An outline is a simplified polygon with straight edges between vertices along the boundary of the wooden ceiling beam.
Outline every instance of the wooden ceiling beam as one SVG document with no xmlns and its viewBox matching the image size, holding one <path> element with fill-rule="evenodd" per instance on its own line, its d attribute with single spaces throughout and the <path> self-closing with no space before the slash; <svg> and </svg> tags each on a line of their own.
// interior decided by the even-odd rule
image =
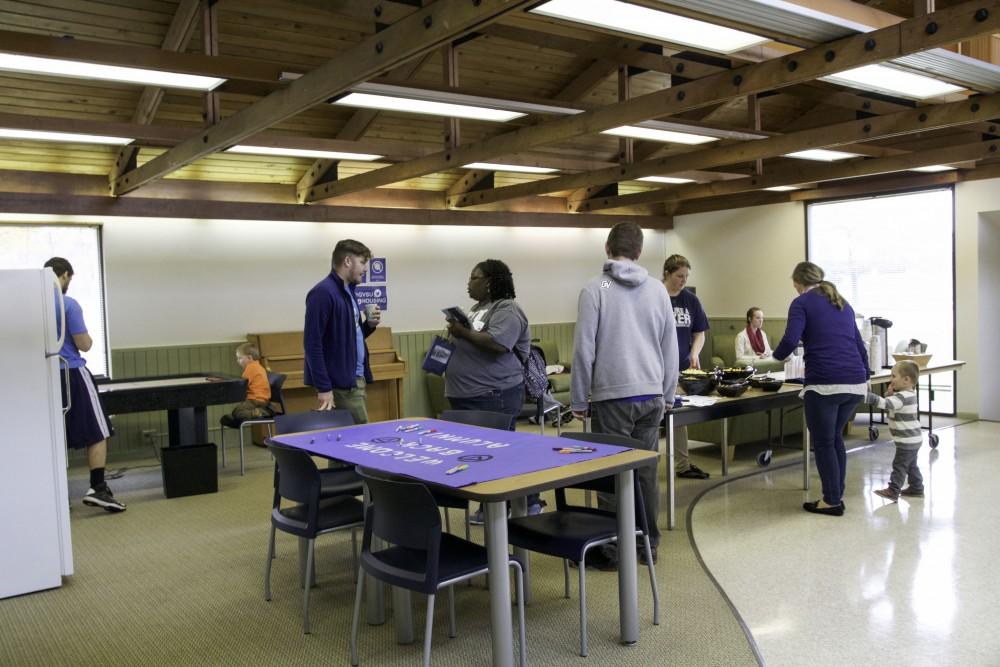
<svg viewBox="0 0 1000 667">
<path fill-rule="evenodd" d="M 163 51 L 183 51 L 191 38 L 197 17 L 204 0 L 181 0 L 168 27 L 162 46 Z M 152 86 L 145 86 L 141 94 L 132 118 L 132 123 L 143 124 L 150 124 L 158 109 L 164 94 L 164 88 Z M 121 147 L 118 152 L 114 163 L 108 175 L 109 187 L 124 172 L 135 167 L 138 150 L 138 146 L 130 145 Z"/>
<path fill-rule="evenodd" d="M 201 130 L 197 128 L 159 125 L 150 125 L 45 116 L 31 116 L 0 112 L 0 127 L 16 129 L 74 133 L 135 138 L 134 144 L 143 147 L 167 147 L 174 146 L 198 134 Z M 310 149 L 385 155 L 387 163 L 427 155 L 436 149 L 407 141 L 369 138 L 359 141 L 348 141 L 299 135 L 289 135 L 265 131 L 245 139 L 243 143 L 266 147 Z M 586 171 L 608 167 L 615 163 L 592 158 L 588 159 L 561 155 L 557 152 L 526 152 L 502 157 L 504 163 L 528 166 L 540 166 L 569 171 Z"/>
<path fill-rule="evenodd" d="M 175 146 L 201 134 L 200 128 L 101 121 L 43 116 L 30 116 L 0 112 L 0 127 L 16 129 L 74 133 L 134 138 L 138 146 L 165 147 Z M 360 141 L 350 141 L 298 135 L 279 134 L 271 131 L 265 131 L 245 138 L 244 143 L 266 147 L 323 150 L 386 155 L 391 161 L 428 155 L 433 149 L 405 141 L 381 139 L 367 139 Z M 581 168 L 596 164 L 588 161 L 580 161 Z"/>
<path fill-rule="evenodd" d="M 984 121 L 1000 115 L 1000 94 L 899 112 L 761 139 L 689 152 L 623 166 L 564 176 L 474 193 L 474 197 L 449 198 L 449 206 L 458 207 L 476 205 L 525 196 L 533 196 L 594 185 L 612 180 L 623 181 L 651 175 L 667 175 L 685 170 L 710 168 L 755 161 L 806 149 L 844 146 L 875 139 Z"/>
<path fill-rule="evenodd" d="M 868 64 L 874 64 L 969 37 L 1000 30 L 1000 0 L 973 1 L 872 32 L 850 36 L 810 49 L 713 75 L 570 117 L 565 117 L 500 135 L 468 145 L 337 181 L 311 191 L 309 202 L 389 184 L 452 168 L 465 163 L 488 160 L 497 155 L 525 150 L 539 145 L 553 143 L 639 121 L 675 114 L 739 96 L 776 89 Z M 937 27 L 934 31 L 924 30 L 930 21 Z"/>
<path fill-rule="evenodd" d="M 528 4 L 531 0 L 482 0 L 474 4 L 464 0 L 438 0 L 433 6 L 417 11 L 381 32 L 367 38 L 319 67 L 207 130 L 139 167 L 120 176 L 115 183 L 115 194 L 127 193 L 147 183 L 165 176 L 205 156 L 235 144 L 241 140 L 346 90 L 352 86 L 479 28 L 508 12 Z"/>
<path fill-rule="evenodd" d="M 456 211 L 397 208 L 393 209 L 359 206 L 303 206 L 296 204 L 254 203 L 189 199 L 168 199 L 135 197 L 75 196 L 27 193 L 0 193 L 0 211 L 17 214 L 88 215 L 94 216 L 256 220 L 325 223 L 491 226 L 508 227 L 605 228 L 622 221 L 633 221 L 648 229 L 672 229 L 672 216 L 588 215 L 561 213 L 540 213 L 513 211 Z"/>
<path fill-rule="evenodd" d="M 380 114 L 379 110 L 369 109 L 357 109 L 337 134 L 337 140 L 354 141 L 360 140 L 370 126 Z M 319 158 L 303 174 L 297 184 L 297 190 L 302 193 L 319 183 L 335 164 L 336 161 L 324 158 Z M 383 78 L 386 82 L 399 83 L 408 81 L 430 58 L 433 54 L 427 53 L 421 57 L 415 58 L 402 64 Z"/>
<path fill-rule="evenodd" d="M 703 184 L 688 185 L 615 197 L 590 200 L 579 205 L 578 211 L 591 212 L 628 206 L 721 196 L 771 187 L 795 185 L 861 177 L 901 171 L 918 167 L 991 158 L 1000 155 L 1000 140 L 985 142 L 980 142 L 883 158 L 853 160 L 834 164 L 792 165 L 772 170 L 765 176 Z"/>
</svg>

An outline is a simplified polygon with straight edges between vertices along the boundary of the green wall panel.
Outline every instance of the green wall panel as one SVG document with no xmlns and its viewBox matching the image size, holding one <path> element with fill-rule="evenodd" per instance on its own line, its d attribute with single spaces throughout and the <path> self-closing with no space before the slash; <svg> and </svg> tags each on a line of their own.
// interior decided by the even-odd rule
<svg viewBox="0 0 1000 667">
<path fill-rule="evenodd" d="M 147 376 L 171 375 L 196 372 L 220 372 L 238 376 L 241 370 L 235 361 L 235 349 L 242 341 L 178 346 L 112 349 L 113 378 L 120 379 Z M 423 416 L 432 413 L 421 366 L 423 358 L 435 335 L 441 335 L 441 330 L 393 333 L 394 345 L 408 365 L 404 386 L 404 416 Z M 144 431 L 154 431 L 156 446 L 166 445 L 167 427 L 166 412 L 160 411 L 115 416 L 113 420 L 116 434 L 110 443 L 112 453 L 128 453 L 149 450 L 149 445 L 142 435 Z M 557 341 L 561 361 L 572 360 L 575 322 L 531 324 L 531 337 Z M 710 321 L 711 331 L 733 333 L 744 327 L 744 318 L 713 317 Z M 772 345 L 776 344 L 784 330 L 785 319 L 769 318 L 765 323 L 765 330 Z M 232 409 L 232 405 L 209 407 L 210 438 L 217 441 L 218 418 Z M 703 354 L 703 361 L 710 359 L 713 344 L 709 335 Z"/>
<path fill-rule="evenodd" d="M 238 376 L 242 372 L 235 360 L 235 349 L 242 341 L 227 342 L 180 346 L 112 349 L 112 376 L 115 380 L 147 376 L 161 376 L 200 372 L 218 372 Z M 116 415 L 112 419 L 116 434 L 109 442 L 111 453 L 131 453 L 145 451 L 152 453 L 149 444 L 142 435 L 144 431 L 153 431 L 155 446 L 165 446 L 167 441 L 167 416 L 165 411 L 150 412 Z M 232 410 L 232 405 L 209 406 L 208 415 L 210 438 L 217 441 L 218 422 L 222 415 Z"/>
</svg>

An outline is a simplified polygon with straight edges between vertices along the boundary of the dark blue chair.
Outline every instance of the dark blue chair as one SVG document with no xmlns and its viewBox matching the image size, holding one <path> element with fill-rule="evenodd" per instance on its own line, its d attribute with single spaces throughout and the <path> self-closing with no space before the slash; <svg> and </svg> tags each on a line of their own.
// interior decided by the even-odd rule
<svg viewBox="0 0 1000 667">
<path fill-rule="evenodd" d="M 280 434 L 292 433 L 330 428 L 344 427 L 354 425 L 354 421 L 350 411 L 341 409 L 320 411 L 316 410 L 287 414 L 275 418 L 275 424 L 276 432 Z"/>
<path fill-rule="evenodd" d="M 449 409 L 442 412 L 440 418 L 445 421 L 502 430 L 510 430 L 512 416 L 502 413 L 482 410 L 461 410 Z M 469 505 L 466 499 L 456 497 L 435 489 L 432 494 L 440 507 L 445 508 L 445 525 L 446 531 L 450 532 L 450 520 L 447 509 L 451 508 L 464 510 L 465 518 L 465 536 L 467 540 L 471 539 Z"/>
<path fill-rule="evenodd" d="M 366 511 L 361 558 L 362 572 L 383 582 L 427 595 L 427 605 L 423 657 L 424 666 L 429 667 L 435 598 L 438 590 L 447 586 L 449 597 L 449 637 L 455 637 L 454 584 L 489 572 L 487 552 L 484 547 L 442 531 L 437 503 L 426 486 L 418 482 L 359 467 L 358 471 L 365 481 L 370 501 Z M 508 562 L 515 570 L 519 625 L 520 665 L 526 665 L 526 649 L 522 566 L 512 557 Z M 359 576 L 357 586 L 350 642 L 351 663 L 358 666 L 357 639 L 365 576 Z M 373 548 L 373 537 L 390 546 L 378 549 Z"/>
<path fill-rule="evenodd" d="M 338 409 L 326 411 L 311 411 L 281 415 L 275 418 L 275 430 L 277 435 L 322 429 L 344 427 L 354 425 L 353 415 L 347 410 Z M 321 497 L 326 498 L 343 494 L 345 487 L 353 495 L 360 495 L 363 491 L 361 478 L 357 474 L 353 467 L 331 461 L 328 468 L 320 470 L 322 481 Z"/>
<path fill-rule="evenodd" d="M 245 433 L 244 428 L 259 424 L 268 426 L 269 435 L 271 434 L 275 415 L 285 415 L 286 409 L 282 392 L 283 384 L 287 378 L 286 374 L 268 372 L 268 379 L 271 395 L 270 403 L 278 405 L 278 410 L 270 417 L 253 418 L 240 421 L 235 419 L 231 414 L 224 415 L 220 420 L 220 440 L 222 452 L 222 466 L 226 467 L 225 428 L 239 429 L 240 460 L 240 474 L 245 476 L 245 460 L 244 453 Z"/>
<path fill-rule="evenodd" d="M 556 510 L 551 513 L 508 519 L 509 542 L 514 546 L 563 559 L 565 597 L 569 599 L 569 559 L 579 563 L 580 612 L 580 655 L 586 657 L 588 652 L 585 574 L 587 552 L 594 547 L 617 541 L 617 518 L 615 512 L 601 509 L 569 504 L 566 498 L 566 488 L 555 490 Z M 636 535 L 642 537 L 645 550 L 653 596 L 654 625 L 659 625 L 659 601 L 651 547 L 649 541 L 647 524 L 638 475 L 634 475 L 635 485 L 637 525 Z M 619 435 L 586 433 L 564 433 L 561 437 L 591 442 L 641 449 L 642 443 L 634 439 Z M 615 493 L 615 477 L 606 477 L 574 484 L 570 488 L 609 493 Z M 632 554 L 620 554 L 620 558 L 632 557 Z"/>
<path fill-rule="evenodd" d="M 276 474 L 264 584 L 265 600 L 271 601 L 270 574 L 275 552 L 275 537 L 277 529 L 307 541 L 304 575 L 303 612 L 303 628 L 305 634 L 310 634 L 309 611 L 309 599 L 313 578 L 314 547 L 316 536 L 342 530 L 350 530 L 363 525 L 364 510 L 362 502 L 350 494 L 350 488 L 345 487 L 340 493 L 328 498 L 321 498 L 322 482 L 320 472 L 310 456 L 303 451 L 271 443 L 268 447 L 275 459 L 280 474 Z M 297 503 L 283 508 L 282 499 Z"/>
</svg>

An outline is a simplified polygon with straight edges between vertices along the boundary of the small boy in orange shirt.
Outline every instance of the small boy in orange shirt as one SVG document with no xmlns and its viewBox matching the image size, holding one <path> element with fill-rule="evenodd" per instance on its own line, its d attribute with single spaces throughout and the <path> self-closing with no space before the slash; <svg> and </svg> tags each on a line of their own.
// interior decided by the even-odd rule
<svg viewBox="0 0 1000 667">
<path fill-rule="evenodd" d="M 242 378 L 247 380 L 247 398 L 235 407 L 231 415 L 232 421 L 236 424 L 248 419 L 270 417 L 274 414 L 270 407 L 271 391 L 266 371 L 259 361 L 260 353 L 256 346 L 250 343 L 243 343 L 236 350 L 237 361 L 243 369 Z"/>
</svg>

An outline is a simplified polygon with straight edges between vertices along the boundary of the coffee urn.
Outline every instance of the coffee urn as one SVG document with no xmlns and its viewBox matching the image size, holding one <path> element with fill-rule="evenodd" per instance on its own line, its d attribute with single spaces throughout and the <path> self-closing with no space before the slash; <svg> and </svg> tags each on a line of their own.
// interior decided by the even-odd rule
<svg viewBox="0 0 1000 667">
<path fill-rule="evenodd" d="M 879 316 L 870 317 L 872 337 L 871 337 L 869 355 L 869 364 L 871 369 L 882 368 L 891 368 L 891 363 L 889 363 L 888 330 L 893 325 L 892 321 Z"/>
</svg>

